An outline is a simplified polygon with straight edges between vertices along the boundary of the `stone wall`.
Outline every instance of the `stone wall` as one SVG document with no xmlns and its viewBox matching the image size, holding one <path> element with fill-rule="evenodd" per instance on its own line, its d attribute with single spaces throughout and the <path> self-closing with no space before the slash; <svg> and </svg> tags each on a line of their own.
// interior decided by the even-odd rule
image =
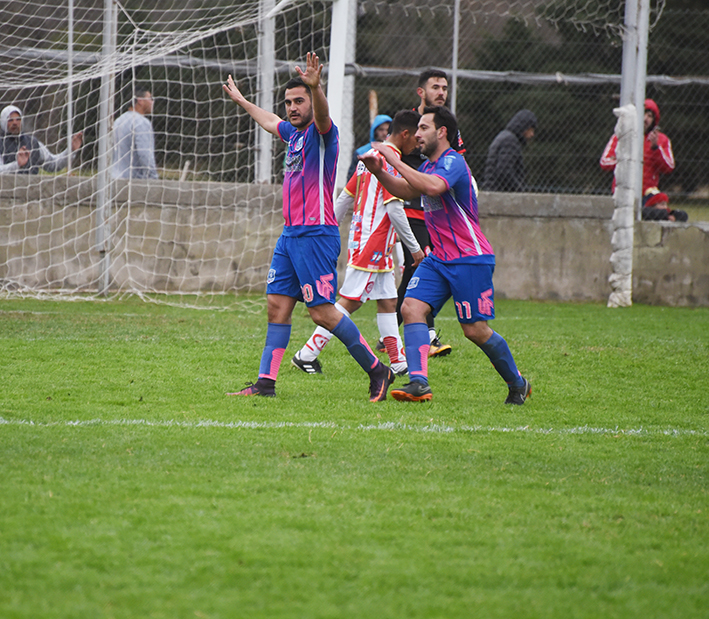
<svg viewBox="0 0 709 619">
<path fill-rule="evenodd" d="M 280 186 L 162 181 L 120 181 L 115 188 L 115 206 L 108 222 L 111 233 L 111 286 L 116 290 L 205 291 L 264 291 L 270 256 L 282 226 Z M 611 219 L 613 208 L 611 197 L 532 194 L 482 193 L 480 197 L 481 226 L 496 251 L 495 285 L 497 298 L 606 302 L 609 294 Z M 20 286 L 76 290 L 96 290 L 102 256 L 96 244 L 95 179 L 83 177 L 0 175 L 0 289 Z M 686 306 L 709 306 L 709 224 L 688 224 L 637 222 L 635 232 L 633 292 L 634 302 Z M 339 265 L 342 274 L 346 260 L 344 250 Z"/>
</svg>

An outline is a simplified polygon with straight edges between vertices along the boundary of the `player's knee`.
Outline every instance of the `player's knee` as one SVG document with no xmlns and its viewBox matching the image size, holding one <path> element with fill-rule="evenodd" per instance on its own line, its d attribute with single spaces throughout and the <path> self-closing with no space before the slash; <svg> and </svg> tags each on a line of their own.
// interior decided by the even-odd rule
<svg viewBox="0 0 709 619">
<path fill-rule="evenodd" d="M 477 321 L 479 322 L 462 324 L 464 335 L 472 342 L 478 346 L 482 346 L 491 336 L 493 332 L 486 321 Z"/>
<path fill-rule="evenodd" d="M 421 322 L 425 322 L 427 313 L 428 305 L 406 298 L 401 307 L 401 313 L 405 323 Z"/>
<path fill-rule="evenodd" d="M 314 323 L 330 331 L 332 331 L 344 316 L 338 311 L 332 303 L 325 303 L 307 308 Z"/>
</svg>

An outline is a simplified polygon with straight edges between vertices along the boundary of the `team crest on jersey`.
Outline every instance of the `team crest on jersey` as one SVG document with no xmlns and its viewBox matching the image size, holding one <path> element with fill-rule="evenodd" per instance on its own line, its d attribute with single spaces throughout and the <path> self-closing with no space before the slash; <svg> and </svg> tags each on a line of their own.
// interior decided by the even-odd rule
<svg viewBox="0 0 709 619">
<path fill-rule="evenodd" d="M 299 151 L 302 150 L 304 141 L 304 135 L 300 135 L 296 141 L 295 140 L 294 147 L 293 147 L 295 151 Z"/>
<path fill-rule="evenodd" d="M 275 281 L 276 272 L 275 269 L 269 269 L 267 276 L 267 283 L 269 284 Z"/>
<path fill-rule="evenodd" d="M 452 166 L 455 159 L 456 158 L 452 155 L 447 155 L 449 156 L 444 157 L 443 164 L 444 169 L 446 170 L 450 170 Z"/>
<path fill-rule="evenodd" d="M 285 165 L 286 172 L 298 172 L 302 171 L 303 166 L 302 159 L 302 153 L 288 150 L 290 151 L 286 154 Z"/>
</svg>

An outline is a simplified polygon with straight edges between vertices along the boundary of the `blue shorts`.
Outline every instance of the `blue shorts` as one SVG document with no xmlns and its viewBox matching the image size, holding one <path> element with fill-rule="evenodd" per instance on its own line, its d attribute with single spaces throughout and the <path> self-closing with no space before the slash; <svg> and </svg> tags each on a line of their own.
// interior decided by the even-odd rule
<svg viewBox="0 0 709 619">
<path fill-rule="evenodd" d="M 429 254 L 421 263 L 415 271 L 407 287 L 406 296 L 422 301 L 430 305 L 435 316 L 452 295 L 454 301 L 459 323 L 471 323 L 494 319 L 494 290 L 492 282 L 495 263 L 475 263 L 460 261 L 443 261 Z"/>
<path fill-rule="evenodd" d="M 340 251 L 340 237 L 327 235 L 309 236 L 287 236 L 281 235 L 277 241 L 267 279 L 267 294 L 276 294 L 288 296 L 304 302 L 310 307 L 326 303 L 335 303 L 337 286 L 337 262 Z"/>
</svg>

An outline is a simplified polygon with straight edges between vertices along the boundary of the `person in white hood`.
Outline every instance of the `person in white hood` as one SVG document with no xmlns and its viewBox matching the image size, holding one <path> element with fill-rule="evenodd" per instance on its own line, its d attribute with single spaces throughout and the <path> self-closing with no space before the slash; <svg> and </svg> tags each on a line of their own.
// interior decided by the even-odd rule
<svg viewBox="0 0 709 619">
<path fill-rule="evenodd" d="M 71 153 L 69 148 L 56 155 L 51 153 L 45 145 L 33 135 L 22 132 L 22 110 L 15 105 L 9 105 L 0 110 L 0 174 L 20 173 L 25 174 L 38 174 L 40 168 L 49 172 L 57 172 L 67 167 L 70 154 L 74 152 L 80 148 L 83 142 L 83 132 L 78 132 L 72 136 L 71 147 Z"/>
</svg>

